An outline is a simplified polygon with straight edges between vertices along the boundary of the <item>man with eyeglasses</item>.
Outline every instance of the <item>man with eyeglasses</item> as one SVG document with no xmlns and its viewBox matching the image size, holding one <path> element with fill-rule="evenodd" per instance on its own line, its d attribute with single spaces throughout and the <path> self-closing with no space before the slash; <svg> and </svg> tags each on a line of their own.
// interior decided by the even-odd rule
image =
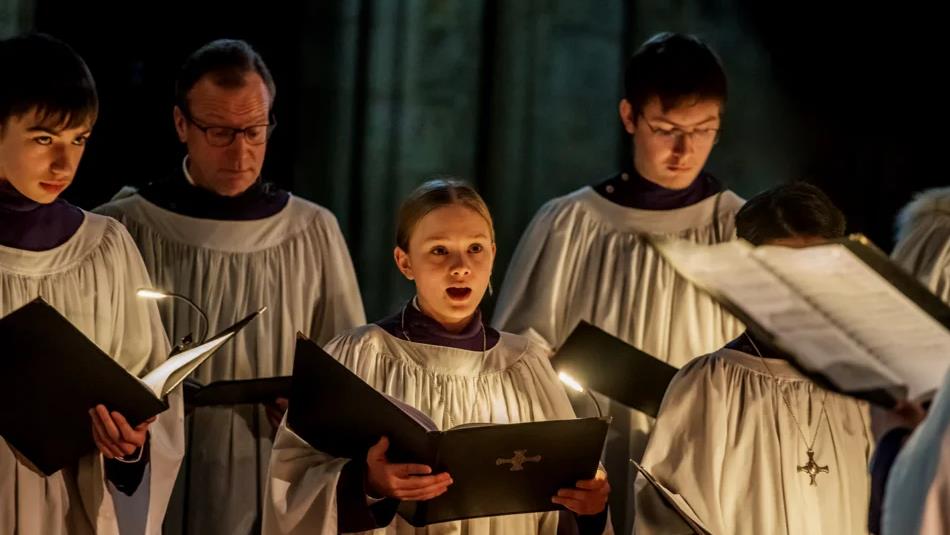
<svg viewBox="0 0 950 535">
<path fill-rule="evenodd" d="M 525 334 L 556 350 L 580 321 L 586 321 L 677 367 L 696 357 L 716 350 L 741 333 L 741 325 L 717 304 L 675 273 L 646 242 L 646 235 L 670 236 L 710 244 L 735 238 L 734 216 L 744 202 L 703 168 L 719 137 L 727 94 L 727 81 L 717 55 L 705 44 L 693 36 L 663 32 L 647 40 L 628 62 L 625 74 L 625 94 L 619 105 L 620 120 L 631 139 L 631 155 L 623 170 L 610 178 L 548 202 L 540 209 L 522 237 L 510 265 L 494 312 L 493 325 L 500 330 Z M 613 423 L 605 458 L 611 486 L 611 514 L 618 532 L 631 533 L 633 518 L 632 484 L 635 474 L 627 460 L 641 457 L 652 422 L 646 415 L 612 404 Z"/>
<path fill-rule="evenodd" d="M 98 211 L 122 221 L 138 244 L 153 282 L 159 289 L 187 296 L 207 312 L 211 333 L 226 327 L 262 306 L 269 310 L 195 372 L 199 383 L 290 375 L 298 330 L 322 344 L 343 330 L 365 323 L 364 311 L 350 256 L 335 217 L 325 208 L 291 195 L 260 178 L 268 142 L 275 125 L 272 110 L 276 89 L 271 75 L 260 55 L 244 40 L 218 40 L 201 47 L 186 60 L 176 81 L 176 102 L 173 113 L 176 132 L 188 150 L 177 173 L 136 190 L 126 188 Z M 165 533 L 241 535 L 260 532 L 260 505 L 273 435 L 287 405 L 284 398 L 267 405 L 251 404 L 196 408 L 189 418 L 190 443 L 165 524 Z M 197 316 L 183 303 L 162 304 L 163 320 L 172 341 L 202 330 Z"/>
</svg>

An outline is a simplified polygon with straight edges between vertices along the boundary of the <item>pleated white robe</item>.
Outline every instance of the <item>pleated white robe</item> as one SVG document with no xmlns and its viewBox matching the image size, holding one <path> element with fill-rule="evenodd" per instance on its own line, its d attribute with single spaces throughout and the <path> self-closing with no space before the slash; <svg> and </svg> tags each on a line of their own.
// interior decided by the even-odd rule
<svg viewBox="0 0 950 535">
<path fill-rule="evenodd" d="M 214 381 L 291 375 L 297 330 L 323 343 L 342 331 L 365 322 L 364 311 L 350 256 L 335 217 L 327 209 L 293 196 L 280 212 L 264 219 L 245 221 L 225 221 L 187 217 L 162 208 L 127 190 L 110 203 L 97 209 L 125 223 L 138 246 L 156 287 L 188 296 L 207 312 L 213 333 L 230 325 L 265 304 L 269 309 L 196 372 L 196 379 L 206 384 Z M 189 418 L 190 441 L 186 461 L 166 527 L 166 533 L 242 535 L 259 531 L 261 500 L 274 431 L 260 405 L 199 408 Z M 184 305 L 163 305 L 159 308 L 170 337 L 175 342 L 187 333 L 198 333 L 198 317 Z"/>
<path fill-rule="evenodd" d="M 894 462 L 886 485 L 882 516 L 883 535 L 936 535 L 950 532 L 950 372 L 948 372 L 927 416 L 910 437 Z"/>
<path fill-rule="evenodd" d="M 923 192 L 902 211 L 898 219 L 898 242 L 892 254 L 895 261 L 902 265 L 945 302 L 950 303 L 950 187 L 929 190 Z"/>
<path fill-rule="evenodd" d="M 549 362 L 545 350 L 524 337 L 503 333 L 499 342 L 485 353 L 410 342 L 395 338 L 374 324 L 355 329 L 329 343 L 326 350 L 374 388 L 425 412 L 442 430 L 467 423 L 510 423 L 575 418 L 570 403 Z M 271 460 L 264 516 L 264 535 L 337 534 L 336 486 L 342 469 L 349 459 L 332 457 L 314 449 L 287 427 L 285 421 L 279 429 Z M 372 533 L 392 535 L 495 535 L 556 534 L 559 515 L 555 512 L 481 518 L 435 524 L 417 530 L 397 515 L 391 525 Z"/>
<path fill-rule="evenodd" d="M 846 535 L 867 533 L 870 482 L 868 464 L 873 444 L 865 402 L 825 391 L 795 370 L 786 360 L 767 359 L 768 370 L 760 358 L 725 348 L 713 354 L 695 359 L 680 370 L 667 392 L 641 464 L 672 492 L 681 495 L 711 532 L 718 535 Z M 641 477 L 637 481 L 636 535 L 687 533 Z M 817 486 L 811 486 L 809 476 L 796 469 L 807 462 L 807 447 L 781 393 L 785 395 L 809 442 L 820 425 L 814 445 L 815 462 L 830 469 L 817 475 Z M 827 420 L 819 417 L 824 398 Z"/>
<path fill-rule="evenodd" d="M 85 212 L 85 219 L 74 235 L 66 243 L 47 251 L 35 252 L 0 246 L 0 316 L 4 316 L 40 296 L 129 372 L 140 376 L 164 361 L 169 349 L 156 307 L 135 297 L 135 289 L 151 284 L 133 240 L 117 221 Z M 133 518 L 137 511 L 117 511 L 113 501 L 118 492 L 106 481 L 102 455 L 92 454 L 48 477 L 19 461 L 10 446 L 0 437 L 0 533 L 24 535 L 57 535 L 118 534 L 117 512 L 133 525 L 143 526 L 148 535 L 160 534 L 162 521 L 184 451 L 183 412 L 180 389 L 168 396 L 169 407 L 150 427 L 150 466 L 132 499 L 121 495 L 118 502 L 148 507 L 144 517 Z M 28 410 L 28 407 L 8 407 L 3 410 Z"/>
<path fill-rule="evenodd" d="M 520 240 L 499 295 L 492 324 L 500 330 L 524 334 L 552 348 L 558 348 L 582 319 L 678 368 L 696 356 L 714 351 L 743 332 L 742 324 L 682 277 L 646 242 L 645 235 L 667 236 L 710 245 L 735 238 L 734 216 L 744 201 L 729 190 L 684 208 L 660 211 L 628 208 L 608 200 L 587 186 L 566 196 L 552 200 L 540 209 Z M 612 496 L 613 516 L 624 523 L 623 531 L 631 530 L 633 515 L 633 494 L 629 491 L 636 475 L 627 460 L 640 458 L 652 425 L 652 418 L 611 402 L 609 412 L 614 418 L 604 460 L 615 492 Z"/>
</svg>

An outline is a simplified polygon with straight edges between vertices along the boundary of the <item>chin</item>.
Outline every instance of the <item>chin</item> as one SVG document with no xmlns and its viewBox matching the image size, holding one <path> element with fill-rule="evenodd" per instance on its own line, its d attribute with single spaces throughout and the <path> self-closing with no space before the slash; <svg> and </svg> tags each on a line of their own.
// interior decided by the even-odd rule
<svg viewBox="0 0 950 535">
<path fill-rule="evenodd" d="M 478 303 L 473 301 L 468 301 L 464 303 L 460 303 L 450 301 L 446 302 L 443 314 L 448 317 L 452 318 L 454 320 L 462 320 L 472 315 L 475 311 L 477 309 Z"/>
<path fill-rule="evenodd" d="M 477 308 L 477 304 L 473 303 L 460 304 L 450 303 L 448 305 L 447 315 L 457 320 L 463 319 L 474 313 Z"/>
<path fill-rule="evenodd" d="M 59 198 L 60 193 L 50 193 L 41 189 L 32 193 L 24 196 L 37 203 L 46 205 L 54 202 Z"/>
<path fill-rule="evenodd" d="M 249 171 L 237 173 L 233 173 L 222 171 L 218 171 L 213 175 L 214 177 L 210 185 L 214 191 L 221 195 L 228 196 L 238 195 L 251 186 L 256 181 L 256 176 L 253 171 Z"/>
</svg>

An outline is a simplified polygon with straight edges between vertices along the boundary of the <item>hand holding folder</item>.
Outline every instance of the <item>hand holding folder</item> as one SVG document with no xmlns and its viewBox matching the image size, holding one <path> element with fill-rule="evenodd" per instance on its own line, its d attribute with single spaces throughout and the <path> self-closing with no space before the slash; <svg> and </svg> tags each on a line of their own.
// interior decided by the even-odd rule
<svg viewBox="0 0 950 535">
<path fill-rule="evenodd" d="M 264 310 L 257 311 L 205 342 L 172 356 L 141 379 L 130 374 L 44 300 L 39 298 L 0 319 L 0 339 L 4 343 L 0 358 L 5 372 L 0 378 L 0 405 L 9 409 L 0 411 L 0 435 L 24 457 L 47 476 L 95 450 L 89 409 L 101 405 L 120 414 L 133 429 L 168 408 L 165 397 L 202 363 Z M 14 409 L 26 406 L 29 410 Z"/>
<path fill-rule="evenodd" d="M 362 460 L 381 437 L 387 437 L 386 462 L 426 465 L 435 473 L 448 472 L 453 482 L 443 494 L 427 501 L 402 501 L 398 513 L 414 526 L 484 516 L 557 510 L 561 507 L 550 500 L 560 489 L 573 488 L 576 482 L 594 478 L 608 427 L 607 419 L 595 418 L 543 421 L 512 424 L 466 424 L 442 431 L 423 412 L 377 391 L 311 341 L 300 336 L 297 343 L 287 425 L 315 449 L 336 457 Z"/>
<path fill-rule="evenodd" d="M 444 493 L 452 483 L 451 475 L 445 471 L 434 475 L 430 466 L 410 463 L 390 463 L 385 454 L 389 448 L 389 439 L 384 436 L 373 446 L 369 450 L 366 457 L 367 469 L 367 485 L 370 495 L 401 500 L 424 501 L 432 499 Z"/>
<path fill-rule="evenodd" d="M 94 441 L 100 452 L 106 459 L 118 459 L 123 460 L 137 451 L 141 452 L 147 438 L 149 425 L 156 420 L 156 416 L 151 417 L 136 426 L 131 426 L 122 414 L 116 411 L 109 411 L 104 405 L 100 404 L 88 411 L 92 422 L 92 433 Z M 134 462 L 139 459 L 126 461 Z"/>
</svg>

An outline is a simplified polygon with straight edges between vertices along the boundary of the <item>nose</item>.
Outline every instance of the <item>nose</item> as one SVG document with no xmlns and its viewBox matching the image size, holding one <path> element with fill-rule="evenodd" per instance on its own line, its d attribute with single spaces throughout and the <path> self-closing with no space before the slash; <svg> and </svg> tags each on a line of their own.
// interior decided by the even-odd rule
<svg viewBox="0 0 950 535">
<path fill-rule="evenodd" d="M 673 153 L 677 155 L 685 155 L 693 152 L 693 145 L 692 134 L 684 132 L 675 138 L 673 149 Z"/>
<path fill-rule="evenodd" d="M 466 255 L 462 254 L 454 254 L 453 257 L 450 269 L 453 277 L 468 277 L 471 273 L 471 268 L 467 260 Z"/>
<path fill-rule="evenodd" d="M 74 174 L 82 151 L 73 151 L 78 154 L 71 154 L 65 146 L 57 146 L 54 150 L 53 157 L 50 163 L 49 170 L 57 179 L 67 179 Z"/>
<path fill-rule="evenodd" d="M 247 140 L 243 131 L 236 134 L 234 139 L 231 144 L 226 147 L 226 154 L 229 159 L 243 168 L 243 164 L 246 158 L 252 157 L 253 147 Z"/>
</svg>

